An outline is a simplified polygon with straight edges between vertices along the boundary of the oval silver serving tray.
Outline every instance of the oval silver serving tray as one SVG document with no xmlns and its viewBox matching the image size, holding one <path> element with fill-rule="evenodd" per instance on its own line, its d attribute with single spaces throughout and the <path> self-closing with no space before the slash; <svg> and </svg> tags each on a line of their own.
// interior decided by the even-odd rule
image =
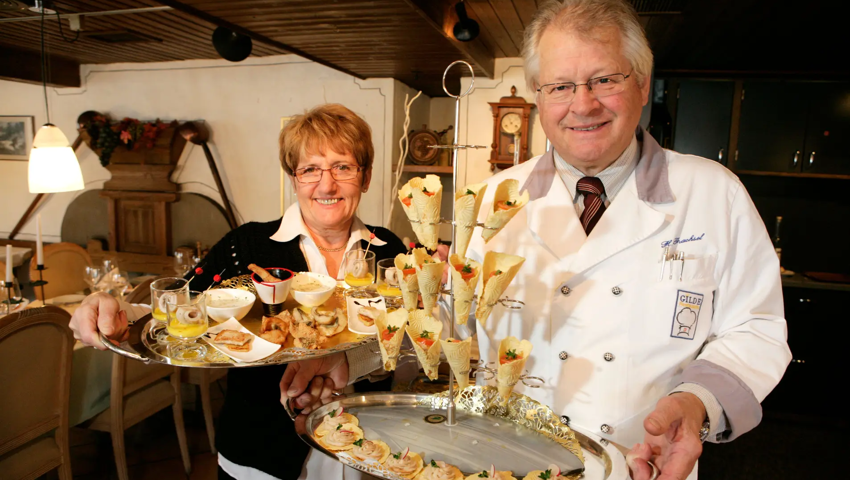
<svg viewBox="0 0 850 480">
<path fill-rule="evenodd" d="M 164 330 L 162 323 L 157 321 L 147 314 L 130 326 L 128 340 L 117 346 L 108 341 L 105 337 L 101 336 L 101 340 L 106 347 L 113 352 L 146 363 L 158 363 L 196 368 L 244 368 L 287 363 L 304 360 L 318 358 L 377 342 L 373 336 L 352 342 L 342 343 L 329 348 L 317 350 L 310 350 L 299 348 L 283 348 L 275 353 L 261 360 L 254 362 L 237 362 L 209 346 L 207 356 L 195 362 L 180 361 L 167 356 L 167 345 L 158 340 Z M 373 349 L 378 350 L 376 344 Z"/>
<path fill-rule="evenodd" d="M 382 440 L 388 444 L 393 453 L 409 448 L 422 456 L 426 464 L 432 460 L 442 460 L 457 467 L 466 475 L 489 469 L 492 463 L 499 470 L 511 470 L 518 480 L 533 470 L 546 469 L 549 464 L 557 464 L 564 474 L 573 472 L 564 478 L 595 480 L 624 480 L 629 478 L 624 456 L 612 444 L 598 437 L 563 426 L 551 410 L 523 395 L 514 394 L 506 405 L 498 406 L 496 387 L 473 386 L 464 390 L 456 408 L 457 426 L 450 427 L 444 424 L 446 398 L 444 394 L 384 393 L 363 394 L 340 397 L 296 421 L 296 427 L 302 439 L 312 447 L 347 465 L 380 478 L 398 480 L 402 478 L 389 472 L 380 465 L 363 463 L 344 453 L 338 454 L 324 448 L 317 442 L 314 431 L 330 411 L 342 406 L 346 412 L 356 416 L 367 440 Z"/>
</svg>

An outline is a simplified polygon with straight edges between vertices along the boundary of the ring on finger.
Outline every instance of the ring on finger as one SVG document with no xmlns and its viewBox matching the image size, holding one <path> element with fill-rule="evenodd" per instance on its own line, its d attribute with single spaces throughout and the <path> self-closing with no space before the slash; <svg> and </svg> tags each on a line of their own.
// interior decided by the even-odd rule
<svg viewBox="0 0 850 480">
<path fill-rule="evenodd" d="M 656 465 L 651 461 L 647 461 L 647 464 L 651 467 L 652 471 L 651 475 L 650 480 L 656 480 L 658 477 L 660 472 Z"/>
</svg>

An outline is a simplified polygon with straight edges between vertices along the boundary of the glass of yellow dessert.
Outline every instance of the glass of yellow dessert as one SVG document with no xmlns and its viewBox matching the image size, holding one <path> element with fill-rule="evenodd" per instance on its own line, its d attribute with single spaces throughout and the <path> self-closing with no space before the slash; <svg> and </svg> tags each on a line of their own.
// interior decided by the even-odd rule
<svg viewBox="0 0 850 480">
<path fill-rule="evenodd" d="M 401 307 L 402 303 L 402 292 L 399 285 L 397 270 L 394 263 L 394 258 L 388 258 L 377 262 L 377 291 L 385 300 L 389 312 Z"/>
<path fill-rule="evenodd" d="M 344 280 L 347 285 L 353 289 L 352 295 L 356 297 L 361 297 L 365 288 L 374 283 L 375 277 L 375 256 L 374 252 L 362 250 L 351 250 L 345 253 L 342 264 L 345 273 Z"/>
<path fill-rule="evenodd" d="M 153 281 L 150 286 L 151 292 L 151 310 L 153 318 L 158 321 L 163 323 L 167 321 L 166 306 L 166 302 L 171 298 L 176 298 L 178 293 L 185 293 L 189 287 L 189 283 L 186 279 L 177 277 L 167 277 Z"/>
<path fill-rule="evenodd" d="M 206 354 L 206 347 L 196 343 L 196 339 L 205 334 L 208 328 L 208 319 L 206 309 L 206 295 L 202 292 L 185 290 L 167 298 L 166 311 L 167 320 L 166 329 L 169 335 L 178 341 L 176 343 L 169 345 L 168 351 L 171 358 L 184 361 L 198 361 L 203 359 Z"/>
</svg>

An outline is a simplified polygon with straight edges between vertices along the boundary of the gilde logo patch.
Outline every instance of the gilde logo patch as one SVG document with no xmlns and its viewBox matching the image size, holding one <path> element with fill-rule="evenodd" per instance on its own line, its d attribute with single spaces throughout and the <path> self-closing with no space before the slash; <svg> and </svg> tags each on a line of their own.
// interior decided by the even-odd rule
<svg viewBox="0 0 850 480">
<path fill-rule="evenodd" d="M 677 293 L 676 305 L 672 321 L 671 337 L 693 340 L 696 332 L 699 314 L 704 298 L 704 294 L 695 293 L 682 290 L 678 290 Z"/>
</svg>

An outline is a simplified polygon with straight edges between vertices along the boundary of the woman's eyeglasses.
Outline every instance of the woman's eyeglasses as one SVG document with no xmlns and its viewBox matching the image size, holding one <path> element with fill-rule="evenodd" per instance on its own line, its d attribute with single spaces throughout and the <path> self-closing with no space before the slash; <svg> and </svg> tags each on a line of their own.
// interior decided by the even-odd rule
<svg viewBox="0 0 850 480">
<path fill-rule="evenodd" d="M 309 184 L 320 182 L 325 171 L 330 171 L 332 178 L 336 181 L 349 181 L 355 179 L 362 168 L 349 164 L 338 164 L 326 169 L 315 167 L 305 167 L 295 171 L 296 179 L 301 183 Z"/>
</svg>

